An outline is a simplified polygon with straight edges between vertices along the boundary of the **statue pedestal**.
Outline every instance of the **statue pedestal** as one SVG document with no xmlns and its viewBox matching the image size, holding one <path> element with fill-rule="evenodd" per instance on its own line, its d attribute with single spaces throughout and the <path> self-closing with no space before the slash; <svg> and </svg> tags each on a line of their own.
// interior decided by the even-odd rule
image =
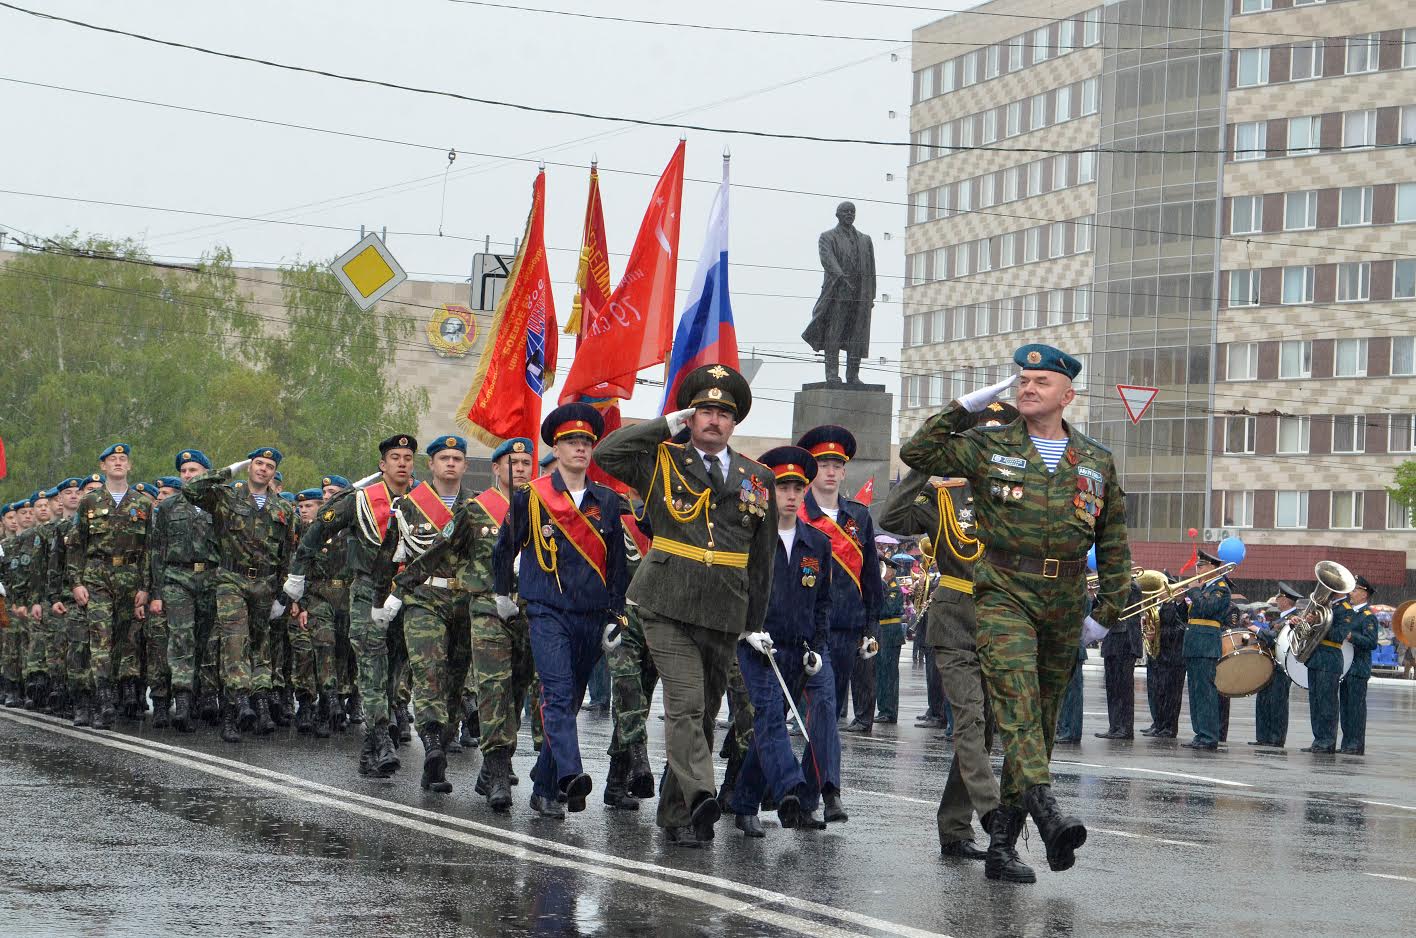
<svg viewBox="0 0 1416 938">
<path fill-rule="evenodd" d="M 793 432 L 794 440 L 813 427 L 829 424 L 845 427 L 854 435 L 857 445 L 856 455 L 848 465 L 845 491 L 854 493 L 874 475 L 876 482 L 876 506 L 883 504 L 890 482 L 891 431 L 893 423 L 893 396 L 885 391 L 885 385 L 850 385 L 821 383 L 806 384 L 794 397 Z"/>
</svg>

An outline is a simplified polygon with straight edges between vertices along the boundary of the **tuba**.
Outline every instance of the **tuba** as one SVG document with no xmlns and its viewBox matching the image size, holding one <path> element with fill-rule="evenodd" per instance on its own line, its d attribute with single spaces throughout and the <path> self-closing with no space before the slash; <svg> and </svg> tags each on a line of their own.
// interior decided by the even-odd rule
<svg viewBox="0 0 1416 938">
<path fill-rule="evenodd" d="M 1141 630 L 1146 656 L 1153 661 L 1160 656 L 1160 609 L 1162 604 L 1149 604 L 1141 612 Z M 1138 587 L 1141 591 L 1143 601 L 1152 597 L 1168 594 L 1169 581 L 1163 572 L 1152 570 L 1141 570 L 1134 578 Z"/>
<path fill-rule="evenodd" d="M 1325 560 L 1317 563 L 1313 571 L 1317 582 L 1309 598 L 1307 609 L 1288 617 L 1289 649 L 1297 660 L 1305 664 L 1326 636 L 1332 621 L 1332 604 L 1337 598 L 1347 595 L 1356 585 L 1353 575 L 1341 564 Z"/>
</svg>

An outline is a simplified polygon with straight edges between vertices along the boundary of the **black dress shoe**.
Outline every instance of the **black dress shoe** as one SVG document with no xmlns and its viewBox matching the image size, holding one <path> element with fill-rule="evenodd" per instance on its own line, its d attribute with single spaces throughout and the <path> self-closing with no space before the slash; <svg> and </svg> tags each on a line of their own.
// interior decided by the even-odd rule
<svg viewBox="0 0 1416 938">
<path fill-rule="evenodd" d="M 848 821 L 849 817 L 842 803 L 838 792 L 834 791 L 828 794 L 823 792 L 824 818 L 827 823 L 838 823 Z"/>
<path fill-rule="evenodd" d="M 1265 740 L 1256 740 L 1246 743 L 1250 746 L 1260 746 L 1264 747 L 1273 746 L 1277 744 L 1275 744 Z"/>
<path fill-rule="evenodd" d="M 1158 730 L 1154 733 L 1152 738 L 1161 739 L 1173 739 L 1177 738 L 1176 732 L 1171 730 Z"/>
<path fill-rule="evenodd" d="M 1120 731 L 1113 731 L 1109 730 L 1105 732 L 1093 733 L 1096 738 L 1120 740 L 1121 739 L 1132 739 L 1135 737 Z"/>
<path fill-rule="evenodd" d="M 1080 744 L 1080 737 L 1058 737 L 1054 740 L 1054 744 Z"/>
<path fill-rule="evenodd" d="M 972 839 L 941 842 L 941 855 L 945 857 L 983 861 L 986 857 L 988 852 L 976 846 Z"/>
<path fill-rule="evenodd" d="M 872 731 L 872 725 L 863 723 L 853 722 L 844 727 L 844 731 L 850 733 L 870 735 Z"/>
<path fill-rule="evenodd" d="M 810 811 L 801 811 L 797 825 L 797 829 L 802 830 L 824 830 L 828 827 L 825 821 L 820 815 L 819 811 L 814 809 Z"/>
<path fill-rule="evenodd" d="M 1190 748 L 1195 750 L 1210 751 L 1217 751 L 1218 747 L 1218 743 L 1205 744 L 1192 740 L 1185 743 L 1181 744 L 1184 748 Z"/>
<path fill-rule="evenodd" d="M 672 826 L 664 828 L 665 838 L 672 845 L 680 848 L 693 849 L 698 849 L 701 845 L 697 838 L 692 827 L 681 827 Z"/>
<path fill-rule="evenodd" d="M 1365 755 L 1365 747 L 1357 747 L 1355 748 L 1342 748 L 1338 750 L 1341 754 L 1358 755 Z"/>
<path fill-rule="evenodd" d="M 1139 731 L 1142 736 L 1154 736 L 1158 729 L 1152 725 Z"/>
<path fill-rule="evenodd" d="M 586 806 L 586 798 L 593 788 L 592 779 L 586 774 L 582 773 L 573 777 L 563 787 L 566 809 L 572 813 L 583 812 Z"/>
<path fill-rule="evenodd" d="M 801 811 L 800 800 L 797 794 L 793 793 L 785 796 L 776 807 L 780 824 L 785 829 L 796 827 L 801 821 Z"/>
<path fill-rule="evenodd" d="M 1303 747 L 1300 751 L 1305 753 L 1326 754 L 1335 754 L 1336 750 L 1335 747 L 1322 747 L 1310 746 L 1308 747 Z"/>
<path fill-rule="evenodd" d="M 714 826 L 721 816 L 721 807 L 718 799 L 710 795 L 702 795 L 695 806 L 691 818 L 692 829 L 697 839 L 702 842 L 712 841 L 713 837 L 713 830 Z"/>
<path fill-rule="evenodd" d="M 940 718 L 933 716 L 926 716 L 917 720 L 914 725 L 917 728 L 938 728 L 944 726 L 943 722 Z"/>
<path fill-rule="evenodd" d="M 566 805 L 555 798 L 546 798 L 533 794 L 530 799 L 530 808 L 540 816 L 555 820 L 565 820 L 566 814 Z"/>
<path fill-rule="evenodd" d="M 735 826 L 749 838 L 765 838 L 765 831 L 757 815 L 738 814 L 735 818 Z"/>
</svg>

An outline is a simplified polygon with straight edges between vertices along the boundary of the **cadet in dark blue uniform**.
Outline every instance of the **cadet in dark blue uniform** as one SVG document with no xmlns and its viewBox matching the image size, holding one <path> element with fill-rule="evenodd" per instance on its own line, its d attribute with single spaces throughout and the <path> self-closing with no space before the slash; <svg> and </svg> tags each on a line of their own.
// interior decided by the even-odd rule
<svg viewBox="0 0 1416 938">
<path fill-rule="evenodd" d="M 1284 747 L 1288 728 L 1291 681 L 1281 671 L 1276 673 L 1270 683 L 1257 693 L 1255 704 L 1255 739 L 1249 745 Z M 1279 582 L 1275 602 L 1279 609 L 1279 619 L 1275 622 L 1261 625 L 1256 629 L 1260 644 L 1271 652 L 1287 619 L 1297 611 L 1297 601 L 1303 598 L 1300 592 L 1285 582 Z"/>
<path fill-rule="evenodd" d="M 1353 664 L 1341 682 L 1339 692 L 1340 720 L 1342 735 L 1340 752 L 1361 755 L 1365 753 L 1366 705 L 1368 684 L 1372 668 L 1372 652 L 1378 644 L 1378 624 L 1369 604 L 1373 594 L 1372 586 L 1365 577 L 1359 575 L 1355 577 L 1356 586 L 1348 599 L 1354 614 L 1344 632 L 1331 632 L 1341 640 L 1350 640 L 1354 648 Z"/>
<path fill-rule="evenodd" d="M 738 828 L 751 838 L 765 835 L 756 813 L 765 793 L 776 805 L 782 828 L 796 827 L 805 813 L 805 828 L 824 828 L 815 813 L 823 785 L 839 789 L 839 738 L 836 731 L 833 676 L 825 655 L 828 643 L 832 569 L 831 546 L 827 537 L 797 517 L 808 485 L 818 472 L 816 462 L 805 449 L 786 445 L 763 454 L 759 461 L 774 472 L 778 527 L 771 595 L 762 631 L 749 633 L 737 644 L 738 663 L 755 713 L 752 743 L 745 756 L 730 803 Z M 794 694 L 811 740 L 803 756 L 806 774 L 794 755 L 783 720 L 785 699 L 766 655 L 773 655 L 790 689 L 805 683 L 802 692 Z"/>
<path fill-rule="evenodd" d="M 1108 713 L 1108 730 L 1094 734 L 1097 738 L 1116 739 L 1134 739 L 1134 673 L 1136 661 L 1143 653 L 1140 616 L 1133 616 L 1122 621 L 1103 638 L 1100 649 L 1104 664 L 1104 680 Z M 1128 604 L 1139 602 L 1142 593 L 1133 580 Z"/>
<path fill-rule="evenodd" d="M 1215 684 L 1215 672 L 1221 649 L 1221 631 L 1227 627 L 1232 591 L 1226 578 L 1222 577 L 1187 592 L 1190 603 L 1188 623 L 1183 646 L 1190 700 L 1190 714 L 1194 738 L 1182 746 L 1194 749 L 1216 750 L 1222 735 L 1220 707 L 1220 697 Z M 1223 565 L 1218 558 L 1204 551 L 1198 551 L 1197 572 Z"/>
<path fill-rule="evenodd" d="M 603 417 L 589 404 L 573 403 L 556 408 L 542 423 L 542 439 L 555 451 L 558 468 L 514 491 L 506 523 L 502 526 L 493 555 L 495 595 L 499 614 L 505 620 L 517 615 L 517 605 L 510 595 L 514 582 L 526 606 L 533 657 L 542 687 L 541 703 L 544 741 L 532 773 L 531 809 L 544 816 L 564 820 L 566 810 L 583 811 L 593 783 L 582 770 L 575 718 L 591 672 L 602 653 L 601 639 L 610 620 L 622 621 L 628 580 L 619 495 L 586 477 L 592 448 L 603 432 Z M 513 575 L 513 560 L 520 555 L 519 579 Z"/>
<path fill-rule="evenodd" d="M 1175 739 L 1178 734 L 1178 722 L 1185 681 L 1185 662 L 1183 651 L 1187 612 L 1184 602 L 1165 602 L 1159 608 L 1159 655 L 1147 662 L 1146 680 L 1148 701 L 1152 722 L 1151 726 L 1141 730 L 1142 735 L 1160 739 Z M 1167 572 L 1167 579 L 1173 584 L 1177 579 Z"/>
<path fill-rule="evenodd" d="M 807 431 L 797 443 L 817 460 L 818 470 L 800 512 L 801 519 L 827 536 L 832 545 L 833 561 L 830 654 L 835 683 L 838 714 L 843 716 L 848 687 L 857 659 L 872 657 L 878 650 L 878 620 L 884 592 L 875 545 L 875 527 L 866 506 L 838 495 L 846 474 L 846 463 L 856 454 L 856 440 L 844 427 L 826 425 Z M 873 715 L 857 712 L 849 731 L 870 732 Z M 829 799 L 826 807 L 827 821 L 833 820 Z"/>
</svg>

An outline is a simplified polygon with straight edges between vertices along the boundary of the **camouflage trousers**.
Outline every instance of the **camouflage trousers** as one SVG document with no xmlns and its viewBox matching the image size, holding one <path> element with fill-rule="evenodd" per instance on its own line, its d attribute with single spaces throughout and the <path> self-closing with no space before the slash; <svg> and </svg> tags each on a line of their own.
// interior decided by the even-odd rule
<svg viewBox="0 0 1416 938">
<path fill-rule="evenodd" d="M 415 720 L 420 725 L 431 723 L 448 725 L 450 712 L 460 717 L 461 685 L 453 681 L 452 654 L 459 644 L 459 634 L 465 635 L 471 630 L 465 593 L 421 587 L 414 598 L 405 605 L 403 612 L 403 630 L 408 652 L 408 669 L 411 680 Z M 424 592 L 441 595 L 425 597 Z"/>
<path fill-rule="evenodd" d="M 27 680 L 46 674 L 48 661 L 48 647 L 50 639 L 50 613 L 46 610 L 39 621 L 32 619 L 26 620 L 28 625 L 26 632 L 28 639 L 24 647 L 23 674 Z"/>
<path fill-rule="evenodd" d="M 45 668 L 53 686 L 58 687 L 67 683 L 67 662 L 70 624 L 69 623 L 70 614 L 66 608 L 66 612 L 62 614 L 50 612 L 46 614 L 48 629 Z"/>
<path fill-rule="evenodd" d="M 319 592 L 312 591 L 304 608 L 308 615 L 304 636 L 297 641 L 292 636 L 292 643 L 295 647 L 294 685 L 297 692 L 312 695 L 322 692 L 334 692 L 337 685 L 336 650 L 339 633 L 342 627 L 344 644 L 348 643 L 347 615 L 338 612 L 334 601 Z"/>
<path fill-rule="evenodd" d="M 655 688 L 658 682 L 658 673 L 647 647 L 637 606 L 629 605 L 627 611 L 628 624 L 622 633 L 620 644 L 608 654 L 608 665 L 613 686 L 612 701 L 612 715 L 614 726 L 608 750 L 611 755 L 624 752 L 630 745 L 647 743 L 646 719 Z"/>
<path fill-rule="evenodd" d="M 221 673 L 226 691 L 238 694 L 271 690 L 272 680 L 268 641 L 269 615 L 273 594 L 273 586 L 268 578 L 252 579 L 230 571 L 222 570 L 217 573 L 214 589 L 216 628 L 220 638 Z"/>
<path fill-rule="evenodd" d="M 366 718 L 370 726 L 390 719 L 389 701 L 393 687 L 390 681 L 390 626 L 372 620 L 374 592 L 372 584 L 362 579 L 356 582 L 351 593 L 350 616 L 350 639 L 357 661 L 357 684 Z"/>
<path fill-rule="evenodd" d="M 1004 772 L 1000 794 L 1001 804 L 1016 807 L 1029 787 L 1050 783 L 1049 762 L 1056 733 L 1058 711 L 1075 665 L 1086 601 L 1080 584 L 997 570 L 981 563 L 976 573 L 977 649 L 1004 750 Z"/>
<path fill-rule="evenodd" d="M 68 607 L 67 621 L 68 635 L 65 664 L 71 694 L 76 695 L 92 690 L 94 686 L 94 676 L 91 664 L 91 654 L 90 635 L 87 620 L 87 609 L 73 604 Z"/>
<path fill-rule="evenodd" d="M 726 733 L 720 754 L 736 769 L 752 747 L 755 712 L 736 654 L 734 654 L 727 676 L 727 699 L 729 711 L 730 732 Z"/>
<path fill-rule="evenodd" d="M 95 679 L 107 681 L 139 677 L 138 629 L 135 625 L 134 603 L 139 577 L 137 567 L 129 566 L 108 568 L 90 565 L 86 577 L 89 599 L 85 608 L 89 633 L 90 659 Z"/>
<path fill-rule="evenodd" d="M 216 671 L 219 660 L 219 640 L 214 627 L 215 610 L 212 578 L 204 572 L 166 577 L 161 590 L 168 631 L 167 658 L 173 690 L 195 692 L 198 668 L 202 675 L 201 684 L 206 691 L 214 691 L 219 685 Z"/>
<path fill-rule="evenodd" d="M 481 732 L 480 748 L 485 753 L 497 749 L 515 750 L 522 712 L 528 691 L 536 681 L 530 642 L 529 627 L 524 611 L 508 622 L 504 622 L 493 612 L 481 608 L 482 604 L 475 599 L 470 614 L 472 657 Z M 539 723 L 539 705 L 533 708 L 533 721 Z"/>
<path fill-rule="evenodd" d="M 270 620 L 267 640 L 271 662 L 271 680 L 272 688 L 278 691 L 292 686 L 294 657 L 298 649 L 303 646 L 308 648 L 308 641 L 300 638 L 301 630 L 298 621 L 293 621 L 288 610 L 277 619 Z"/>
<path fill-rule="evenodd" d="M 0 635 L 0 677 L 13 682 L 22 682 L 24 678 L 24 652 L 27 641 L 28 620 L 22 618 L 11 609 L 9 626 Z"/>
<path fill-rule="evenodd" d="M 139 637 L 139 648 L 144 679 L 151 688 L 154 697 L 170 697 L 172 685 L 168 654 L 170 636 L 169 621 L 165 611 L 156 615 L 149 610 L 140 624 Z"/>
</svg>

